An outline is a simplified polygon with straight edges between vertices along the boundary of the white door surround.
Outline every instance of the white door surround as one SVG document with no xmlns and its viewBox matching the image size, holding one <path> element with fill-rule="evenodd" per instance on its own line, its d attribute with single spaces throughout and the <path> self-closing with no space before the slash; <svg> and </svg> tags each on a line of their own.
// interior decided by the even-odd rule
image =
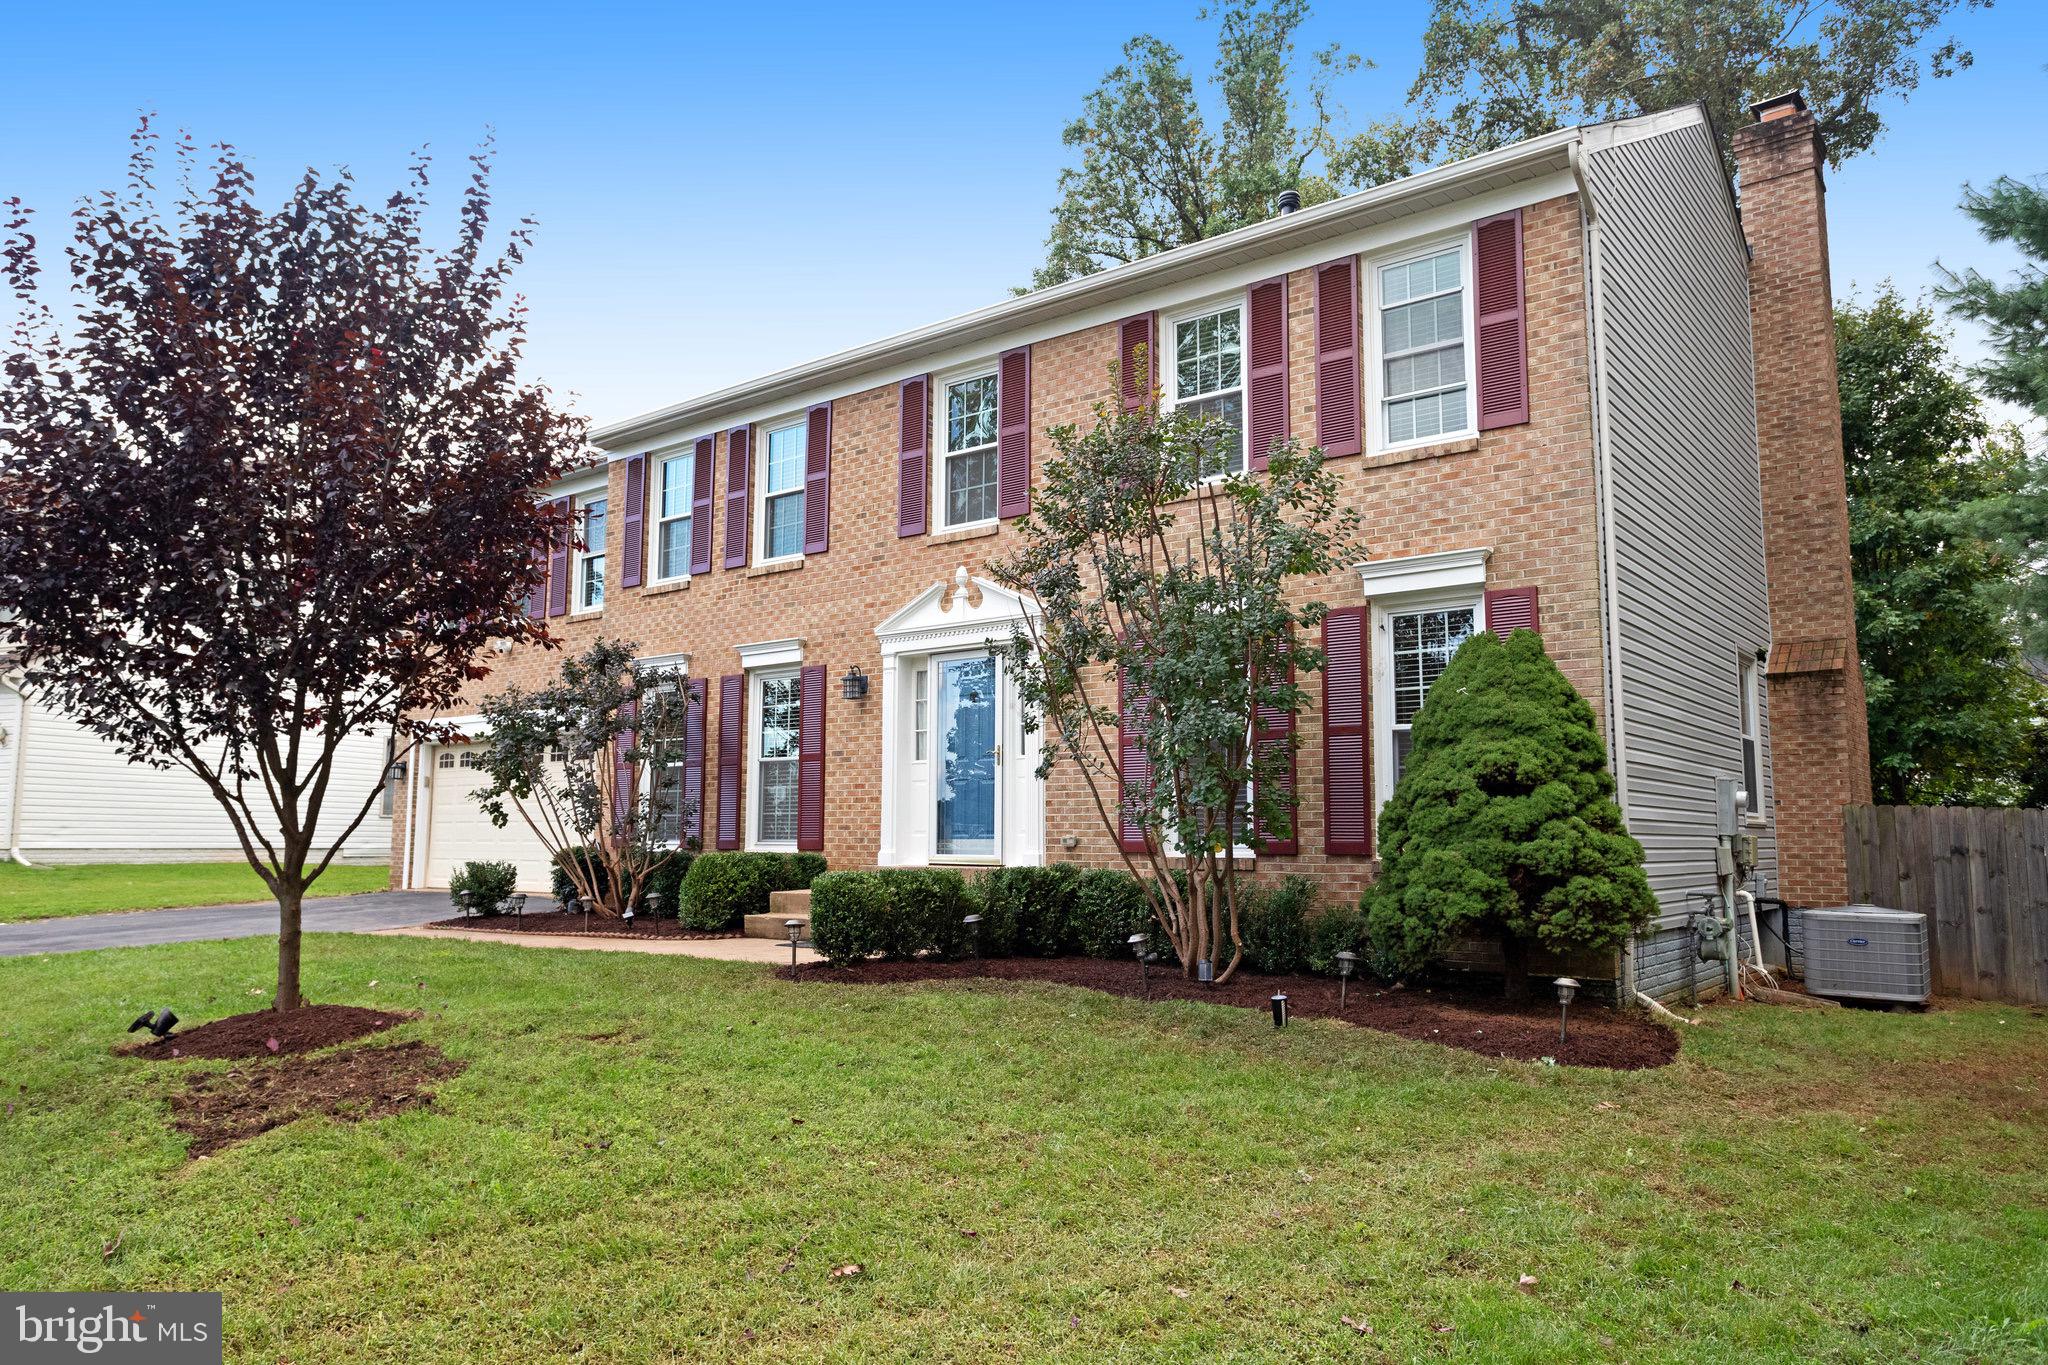
<svg viewBox="0 0 2048 1365">
<path fill-rule="evenodd" d="M 923 866 L 937 862 L 974 865 L 1038 865 L 1044 863 L 1044 785 L 1037 775 L 1039 736 L 1024 734 L 1021 712 L 998 659 L 996 734 L 996 854 L 985 858 L 935 857 L 933 850 L 935 770 L 939 762 L 939 678 L 928 673 L 925 685 L 927 758 L 915 758 L 917 674 L 932 669 L 934 659 L 991 653 L 1009 642 L 1031 608 L 1017 593 L 973 576 L 961 565 L 949 581 L 936 583 L 876 627 L 882 658 L 881 680 L 883 768 L 878 866 Z"/>
</svg>

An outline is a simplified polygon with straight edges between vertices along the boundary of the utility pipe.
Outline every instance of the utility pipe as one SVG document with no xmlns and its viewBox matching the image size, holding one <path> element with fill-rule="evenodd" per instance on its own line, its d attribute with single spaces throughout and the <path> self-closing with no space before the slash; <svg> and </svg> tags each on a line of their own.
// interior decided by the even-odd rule
<svg viewBox="0 0 2048 1365">
<path fill-rule="evenodd" d="M 9 857 L 21 866 L 31 868 L 35 866 L 27 858 L 20 846 L 22 823 L 21 817 L 26 768 L 25 758 L 28 738 L 31 704 L 23 685 L 25 678 L 17 671 L 5 679 L 15 690 L 19 703 L 19 714 L 14 741 L 13 784 L 10 794 L 9 837 Z"/>
</svg>

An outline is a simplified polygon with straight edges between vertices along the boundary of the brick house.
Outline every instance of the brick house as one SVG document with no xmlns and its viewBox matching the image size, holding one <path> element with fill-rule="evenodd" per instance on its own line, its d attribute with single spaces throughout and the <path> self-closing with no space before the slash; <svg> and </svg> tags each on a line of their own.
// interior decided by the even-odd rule
<svg viewBox="0 0 2048 1365">
<path fill-rule="evenodd" d="M 1742 779 L 1762 856 L 1758 890 L 1809 905 L 1845 900 L 1840 806 L 1867 797 L 1866 745 L 1851 603 L 1820 156 L 1813 120 L 1790 95 L 1764 104 L 1738 138 L 1740 213 L 1703 111 L 1689 108 L 1540 137 L 616 423 L 594 434 L 607 459 L 548 492 L 589 522 L 588 546 L 558 545 L 533 606 L 574 649 L 599 634 L 634 641 L 644 658 L 686 664 L 696 698 L 688 744 L 661 776 L 698 806 L 705 848 L 817 848 L 835 865 L 1121 863 L 1077 776 L 1035 777 L 1036 752 L 989 650 L 1026 608 L 983 572 L 1011 547 L 1052 425 L 1087 422 L 1095 402 L 1139 402 L 1136 384 L 1114 391 L 1112 362 L 1147 347 L 1163 404 L 1197 403 L 1237 418 L 1250 468 L 1277 437 L 1321 444 L 1360 515 L 1367 559 L 1307 588 L 1331 606 L 1321 704 L 1297 716 L 1297 837 L 1258 852 L 1259 873 L 1308 872 L 1334 897 L 1354 898 L 1374 874 L 1374 816 L 1401 766 L 1409 720 L 1455 644 L 1474 631 L 1528 623 L 1602 720 L 1630 829 L 1644 844 L 1664 915 L 1628 952 L 1573 967 L 1660 995 L 1687 988 L 1686 895 L 1712 887 L 1717 777 Z M 457 744 L 426 752 L 406 777 L 393 841 L 396 882 L 435 887 L 468 858 L 509 857 L 534 889 L 545 887 L 545 855 L 522 829 L 492 830 L 465 797 L 478 778 Z M 479 687 L 534 680 L 559 660 L 515 651 Z"/>
</svg>

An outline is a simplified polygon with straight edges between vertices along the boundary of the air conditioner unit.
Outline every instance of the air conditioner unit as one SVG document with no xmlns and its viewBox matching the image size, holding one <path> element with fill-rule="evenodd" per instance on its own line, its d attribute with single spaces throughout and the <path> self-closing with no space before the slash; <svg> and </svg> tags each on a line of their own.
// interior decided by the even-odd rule
<svg viewBox="0 0 2048 1365">
<path fill-rule="evenodd" d="M 1815 995 L 1853 999 L 1924 1004 L 1931 995 L 1930 939 L 1925 915 L 1868 905 L 1809 910 L 1803 911 L 1805 987 Z"/>
</svg>

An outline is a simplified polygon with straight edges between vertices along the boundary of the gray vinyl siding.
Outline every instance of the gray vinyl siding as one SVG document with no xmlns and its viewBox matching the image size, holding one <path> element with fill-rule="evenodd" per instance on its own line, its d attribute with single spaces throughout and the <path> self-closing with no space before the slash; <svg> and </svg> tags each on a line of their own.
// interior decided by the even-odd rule
<svg viewBox="0 0 2048 1365">
<path fill-rule="evenodd" d="M 1594 235 L 1597 360 L 1609 485 L 1613 646 L 1609 664 L 1618 692 L 1619 747 L 1629 829 L 1644 845 L 1661 916 L 1637 947 L 1637 988 L 1660 998 L 1686 993 L 1691 972 L 1705 991 L 1718 982 L 1718 965 L 1691 962 L 1687 894 L 1713 890 L 1717 777 L 1742 775 L 1738 657 L 1770 644 L 1746 258 L 1710 132 L 1703 119 L 1589 146 L 1584 167 L 1597 207 Z M 1761 867 L 1752 890 L 1775 892 L 1775 840 L 1769 823 L 1758 831 Z M 1765 814 L 1772 812 L 1767 696 L 1760 738 Z"/>
</svg>

